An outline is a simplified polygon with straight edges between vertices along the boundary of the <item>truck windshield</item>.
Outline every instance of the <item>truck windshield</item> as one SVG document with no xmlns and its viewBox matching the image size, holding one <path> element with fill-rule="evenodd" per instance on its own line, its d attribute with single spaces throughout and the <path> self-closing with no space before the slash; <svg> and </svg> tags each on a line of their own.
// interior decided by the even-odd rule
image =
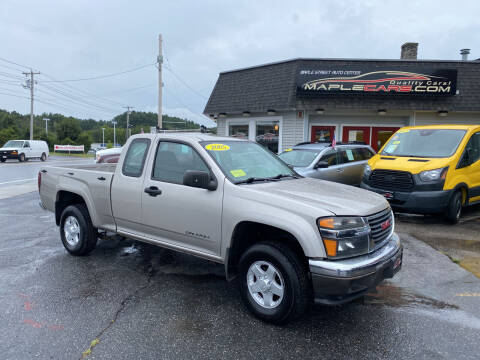
<svg viewBox="0 0 480 360">
<path fill-rule="evenodd" d="M 263 147 L 255 143 L 246 141 L 220 141 L 218 142 L 201 142 L 202 145 L 219 166 L 227 177 L 236 184 L 240 183 L 262 181 L 273 181 L 289 177 L 296 177 L 296 173 L 291 170 L 287 165 L 278 159 L 278 157 Z"/>
<path fill-rule="evenodd" d="M 295 167 L 306 167 L 310 165 L 315 158 L 319 155 L 319 151 L 314 150 L 296 149 L 285 151 L 278 155 L 284 162 Z"/>
<path fill-rule="evenodd" d="M 449 129 L 403 129 L 394 134 L 385 146 L 381 154 L 386 155 L 404 157 L 441 158 L 448 157 L 453 155 L 458 147 L 466 132 L 465 130 Z"/>
<path fill-rule="evenodd" d="M 5 142 L 4 148 L 21 148 L 23 145 L 23 141 L 13 140 L 11 140 L 6 143 Z"/>
</svg>

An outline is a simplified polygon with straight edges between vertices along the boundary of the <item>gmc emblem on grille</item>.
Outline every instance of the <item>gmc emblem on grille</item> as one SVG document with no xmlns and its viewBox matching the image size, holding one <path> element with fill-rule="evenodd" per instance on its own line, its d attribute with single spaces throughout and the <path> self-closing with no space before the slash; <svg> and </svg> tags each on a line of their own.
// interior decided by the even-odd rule
<svg viewBox="0 0 480 360">
<path fill-rule="evenodd" d="M 381 229 L 384 230 L 390 227 L 391 226 L 391 222 L 389 218 L 388 220 L 387 220 L 381 224 Z"/>
</svg>

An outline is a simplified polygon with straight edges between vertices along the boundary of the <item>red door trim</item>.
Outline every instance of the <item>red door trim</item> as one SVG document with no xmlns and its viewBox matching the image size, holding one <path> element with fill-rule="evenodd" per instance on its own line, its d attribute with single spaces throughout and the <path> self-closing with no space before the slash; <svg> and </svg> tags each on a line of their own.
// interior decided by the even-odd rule
<svg viewBox="0 0 480 360">
<path fill-rule="evenodd" d="M 367 126 L 344 126 L 343 128 L 342 141 L 346 143 L 348 142 L 348 134 L 350 130 L 360 130 L 364 132 L 364 137 L 366 145 L 370 145 L 370 131 L 371 127 Z"/>
<path fill-rule="evenodd" d="M 311 126 L 311 142 L 315 142 L 316 141 L 315 136 L 315 131 L 318 130 L 329 130 L 330 132 L 330 138 L 333 139 L 334 133 L 336 129 L 336 126 Z"/>
</svg>

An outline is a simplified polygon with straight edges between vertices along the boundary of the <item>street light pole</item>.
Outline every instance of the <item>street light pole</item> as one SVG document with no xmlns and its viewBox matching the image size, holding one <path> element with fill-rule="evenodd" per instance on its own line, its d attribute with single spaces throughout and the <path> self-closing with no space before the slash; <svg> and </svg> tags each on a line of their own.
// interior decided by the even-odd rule
<svg viewBox="0 0 480 360">
<path fill-rule="evenodd" d="M 105 128 L 102 128 L 102 147 L 106 146 L 105 145 L 105 140 L 104 136 Z"/>
<path fill-rule="evenodd" d="M 116 130 L 115 125 L 118 123 L 114 121 L 112 121 L 112 123 L 114 127 L 114 144 L 113 146 L 115 149 L 116 145 Z"/>
<path fill-rule="evenodd" d="M 46 130 L 46 134 L 48 138 L 48 121 L 50 121 L 50 119 L 48 118 L 43 118 L 43 119 L 45 122 Z"/>
</svg>

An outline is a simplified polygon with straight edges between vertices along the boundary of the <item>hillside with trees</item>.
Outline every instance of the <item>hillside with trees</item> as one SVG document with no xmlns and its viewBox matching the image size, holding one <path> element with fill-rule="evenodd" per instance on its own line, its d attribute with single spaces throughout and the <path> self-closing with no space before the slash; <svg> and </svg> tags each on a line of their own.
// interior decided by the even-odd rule
<svg viewBox="0 0 480 360">
<path fill-rule="evenodd" d="M 113 143 L 114 133 L 112 121 L 88 119 L 82 119 L 66 116 L 56 113 L 45 113 L 34 117 L 34 139 L 47 141 L 51 151 L 54 144 L 84 145 L 87 151 L 90 147 L 91 143 L 102 143 L 102 128 L 105 128 L 105 143 Z M 14 139 L 29 139 L 30 115 L 0 110 L 0 147 L 9 140 Z M 132 134 L 150 131 L 150 126 L 157 126 L 157 114 L 152 112 L 141 112 L 133 111 L 130 115 L 130 128 Z M 164 129 L 170 130 L 181 129 L 199 129 L 200 125 L 189 120 L 163 115 L 163 123 Z M 113 120 L 117 122 L 116 127 L 116 142 L 122 145 L 125 141 L 126 129 L 126 112 L 115 117 Z M 44 118 L 48 118 L 48 137 L 46 131 Z"/>
</svg>

